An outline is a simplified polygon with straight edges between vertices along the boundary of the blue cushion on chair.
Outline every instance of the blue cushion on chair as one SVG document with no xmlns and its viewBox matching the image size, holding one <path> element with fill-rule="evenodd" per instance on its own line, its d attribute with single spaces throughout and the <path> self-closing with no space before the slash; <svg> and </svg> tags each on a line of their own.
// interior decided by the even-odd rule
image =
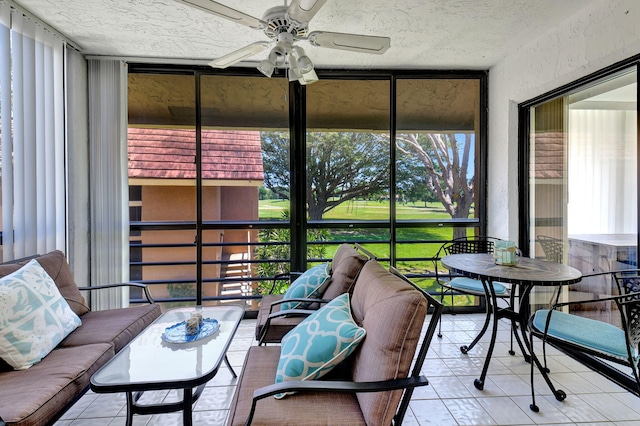
<svg viewBox="0 0 640 426">
<path fill-rule="evenodd" d="M 330 263 L 324 263 L 313 267 L 306 271 L 291 284 L 283 297 L 283 300 L 306 298 L 319 298 L 327 287 L 330 281 Z M 310 304 L 296 301 L 290 302 L 283 302 L 280 307 L 281 310 L 297 309 L 295 308 L 305 309 Z"/>
<path fill-rule="evenodd" d="M 471 292 L 483 295 L 485 294 L 484 288 L 481 281 L 475 279 L 464 277 L 456 277 L 449 282 L 449 286 L 456 289 L 459 289 L 460 291 Z M 508 290 L 504 284 L 498 283 L 493 283 L 494 290 L 497 295 L 503 295 L 507 294 Z"/>
<path fill-rule="evenodd" d="M 628 361 L 628 355 L 624 331 L 616 326 L 600 321 L 582 317 L 558 311 L 553 311 L 548 331 L 548 335 L 555 338 L 560 339 Z M 535 312 L 532 325 L 540 332 L 544 332 L 547 318 L 550 310 L 542 309 Z"/>
</svg>

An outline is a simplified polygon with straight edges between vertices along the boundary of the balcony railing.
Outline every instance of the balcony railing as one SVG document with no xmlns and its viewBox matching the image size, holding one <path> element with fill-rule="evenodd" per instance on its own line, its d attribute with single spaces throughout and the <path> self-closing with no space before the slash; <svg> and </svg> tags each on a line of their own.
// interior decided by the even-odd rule
<svg viewBox="0 0 640 426">
<path fill-rule="evenodd" d="M 286 236 L 290 225 L 281 221 L 255 221 L 250 222 L 218 222 L 205 224 L 200 232 L 202 240 L 201 249 L 201 271 L 198 271 L 198 245 L 195 237 L 197 232 L 196 223 L 182 222 L 178 223 L 132 222 L 130 228 L 130 280 L 147 284 L 155 300 L 172 306 L 195 303 L 197 292 L 201 291 L 201 301 L 205 304 L 244 303 L 247 311 L 255 311 L 263 294 L 271 289 L 275 274 L 289 270 L 290 241 L 261 241 L 261 231 L 277 231 Z M 381 263 L 398 267 L 402 272 L 431 293 L 438 294 L 440 289 L 434 282 L 434 257 L 443 239 L 408 239 L 391 241 L 388 221 L 359 223 L 329 222 L 308 224 L 310 229 L 325 229 L 328 235 L 309 233 L 307 243 L 308 253 L 324 253 L 320 255 L 307 256 L 307 265 L 330 261 L 335 248 L 344 243 L 352 244 L 357 243 L 376 255 Z M 130 303 L 142 302 L 142 294 L 132 293 Z M 405 228 L 416 227 L 415 223 L 409 224 Z M 480 306 L 475 302 L 473 310 Z"/>
</svg>

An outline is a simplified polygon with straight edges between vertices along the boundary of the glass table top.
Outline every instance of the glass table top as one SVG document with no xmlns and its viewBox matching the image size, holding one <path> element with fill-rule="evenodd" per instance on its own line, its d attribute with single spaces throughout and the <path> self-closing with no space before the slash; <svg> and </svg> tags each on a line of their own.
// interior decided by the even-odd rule
<svg viewBox="0 0 640 426">
<path fill-rule="evenodd" d="M 131 390 L 179 388 L 198 385 L 207 381 L 213 377 L 224 358 L 227 349 L 244 314 L 244 309 L 239 306 L 216 306 L 214 307 L 193 307 L 173 309 L 163 314 L 93 375 L 91 382 L 94 388 L 114 391 L 118 389 Z M 188 319 L 194 311 L 200 312 L 204 318 L 216 319 L 220 326 L 218 331 L 203 339 L 186 343 L 166 343 L 161 337 L 167 328 Z"/>
</svg>

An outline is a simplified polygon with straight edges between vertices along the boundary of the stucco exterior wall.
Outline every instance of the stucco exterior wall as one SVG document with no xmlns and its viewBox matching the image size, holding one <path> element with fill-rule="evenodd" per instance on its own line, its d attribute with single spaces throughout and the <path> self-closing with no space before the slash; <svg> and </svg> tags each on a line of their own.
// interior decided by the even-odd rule
<svg viewBox="0 0 640 426">
<path fill-rule="evenodd" d="M 489 129 L 488 188 L 488 235 L 519 241 L 518 205 L 518 104 L 531 99 L 630 57 L 640 54 L 640 3 L 636 0 L 604 0 L 595 2 L 558 26 L 557 30 L 543 34 L 500 62 L 489 70 Z"/>
</svg>

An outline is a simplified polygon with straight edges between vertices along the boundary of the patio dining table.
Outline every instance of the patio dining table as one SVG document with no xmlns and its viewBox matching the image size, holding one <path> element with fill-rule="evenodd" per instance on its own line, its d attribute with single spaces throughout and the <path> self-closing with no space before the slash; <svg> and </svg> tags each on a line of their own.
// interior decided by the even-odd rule
<svg viewBox="0 0 640 426">
<path fill-rule="evenodd" d="M 520 344 L 524 352 L 530 352 L 523 354 L 527 362 L 534 362 L 557 399 L 562 400 L 561 392 L 556 391 L 548 377 L 546 368 L 542 367 L 529 344 L 527 333 L 527 323 L 530 313 L 529 303 L 531 291 L 537 286 L 555 286 L 571 284 L 581 281 L 582 273 L 576 269 L 563 264 L 550 262 L 526 257 L 519 257 L 516 264 L 512 266 L 496 264 L 492 254 L 465 253 L 448 255 L 442 258 L 441 262 L 449 271 L 471 278 L 480 280 L 483 284 L 488 304 L 492 314 L 492 329 L 490 343 L 480 377 L 474 380 L 474 385 L 478 390 L 483 390 L 485 380 L 495 345 L 499 318 L 508 318 L 511 322 L 512 329 L 521 344 L 518 332 L 519 328 L 526 349 Z M 495 282 L 512 284 L 512 291 L 518 290 L 519 303 L 516 307 L 498 308 L 496 295 L 492 283 Z"/>
</svg>

